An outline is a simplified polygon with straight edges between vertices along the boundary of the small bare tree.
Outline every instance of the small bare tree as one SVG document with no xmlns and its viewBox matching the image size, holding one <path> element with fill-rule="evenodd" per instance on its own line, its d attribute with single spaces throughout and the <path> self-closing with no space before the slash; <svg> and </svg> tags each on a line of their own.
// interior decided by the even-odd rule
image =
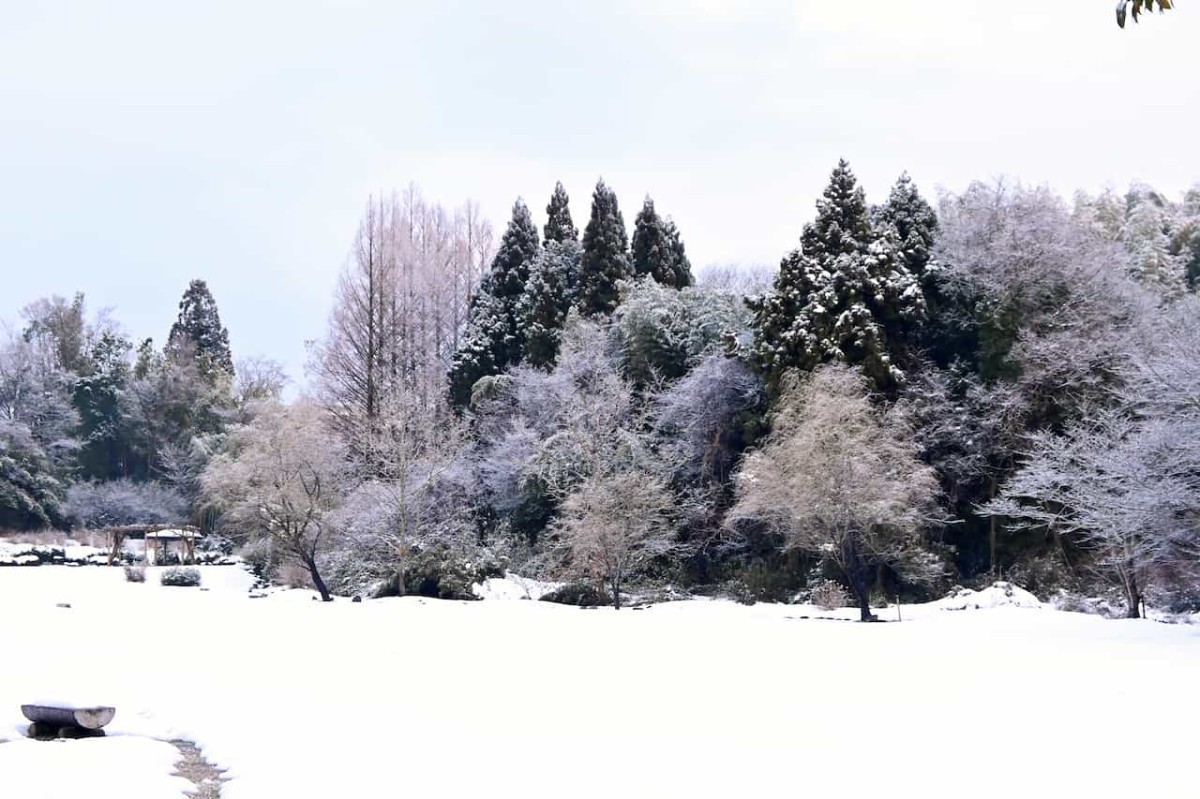
<svg viewBox="0 0 1200 799">
<path fill-rule="evenodd" d="M 225 523 L 239 526 L 245 535 L 267 539 L 305 566 L 324 602 L 332 599 L 318 568 L 317 558 L 329 538 L 328 516 L 338 505 L 347 472 L 341 444 L 326 431 L 322 408 L 303 402 L 289 406 L 271 403 L 256 409 L 254 421 L 231 431 L 228 452 L 213 457 L 200 478 L 203 491 L 210 502 L 225 513 Z"/>
<path fill-rule="evenodd" d="M 604 584 L 611 592 L 614 608 L 620 609 L 623 585 L 628 576 L 646 567 L 656 558 L 671 553 L 672 547 L 670 512 L 675 501 L 660 479 L 653 475 L 634 471 L 591 476 L 565 500 L 557 526 L 565 552 L 574 571 Z"/>
<path fill-rule="evenodd" d="M 360 549 L 385 552 L 392 561 L 400 595 L 405 595 L 404 573 L 410 557 L 422 547 L 436 542 L 458 544 L 470 533 L 470 519 L 447 494 L 453 487 L 456 470 L 464 466 L 465 424 L 444 405 L 427 409 L 416 394 L 399 387 L 382 400 L 379 418 L 373 429 L 363 431 L 351 446 L 361 457 L 357 470 L 362 480 L 338 515 L 338 526 Z"/>
<path fill-rule="evenodd" d="M 938 487 L 934 472 L 919 460 L 909 424 L 896 409 L 888 410 L 872 404 L 865 379 L 858 371 L 833 364 L 820 368 L 807 377 L 788 376 L 773 419 L 773 430 L 759 449 L 747 456 L 737 477 L 738 501 L 729 514 L 729 525 L 753 519 L 770 525 L 787 535 L 788 546 L 827 558 L 843 573 L 858 603 L 863 621 L 873 620 L 869 605 L 868 582 L 872 567 L 882 563 L 902 569 L 910 563 L 932 568 L 930 559 L 918 557 L 921 532 L 936 510 Z"/>
</svg>

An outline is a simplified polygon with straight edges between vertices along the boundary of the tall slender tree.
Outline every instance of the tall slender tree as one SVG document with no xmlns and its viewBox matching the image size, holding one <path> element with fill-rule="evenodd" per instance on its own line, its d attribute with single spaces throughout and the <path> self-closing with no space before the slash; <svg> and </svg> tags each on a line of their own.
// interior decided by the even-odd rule
<svg viewBox="0 0 1200 799">
<path fill-rule="evenodd" d="M 638 276 L 648 275 L 660 284 L 677 288 L 683 288 L 694 283 L 680 234 L 673 221 L 660 217 L 656 211 L 653 200 L 647 195 L 642 209 L 635 220 L 635 228 L 632 241 L 632 262 L 634 274 Z"/>
<path fill-rule="evenodd" d="M 528 208 L 519 198 L 513 206 L 513 214 L 494 259 L 489 273 L 481 284 L 477 296 L 473 298 L 466 331 L 449 373 L 451 399 L 456 406 L 463 407 L 469 402 L 472 388 L 480 378 L 502 372 L 506 367 L 520 363 L 523 355 L 524 338 L 519 323 L 520 306 L 529 276 L 530 266 L 540 251 L 540 242 Z"/>
<path fill-rule="evenodd" d="M 191 357 L 195 359 L 202 373 L 211 380 L 216 380 L 219 375 L 231 376 L 234 369 L 227 329 L 222 325 L 216 302 L 204 280 L 192 280 L 180 301 L 178 318 L 170 330 L 165 352 L 172 357 Z"/>
<path fill-rule="evenodd" d="M 524 335 L 525 345 L 524 360 L 532 367 L 551 368 L 556 360 L 561 332 L 574 299 L 581 252 L 578 244 L 572 240 L 564 244 L 550 240 L 532 264 L 526 291 L 521 303 L 519 323 Z"/>
<path fill-rule="evenodd" d="M 545 245 L 555 242 L 562 244 L 568 242 L 577 242 L 579 233 L 573 222 L 569 208 L 569 198 L 561 182 L 557 182 L 550 201 L 547 207 L 547 222 L 544 228 Z"/>
<path fill-rule="evenodd" d="M 590 220 L 583 235 L 583 250 L 577 307 L 586 315 L 611 314 L 618 304 L 619 296 L 618 283 L 632 275 L 626 230 L 615 193 L 601 179 L 594 190 Z"/>
</svg>

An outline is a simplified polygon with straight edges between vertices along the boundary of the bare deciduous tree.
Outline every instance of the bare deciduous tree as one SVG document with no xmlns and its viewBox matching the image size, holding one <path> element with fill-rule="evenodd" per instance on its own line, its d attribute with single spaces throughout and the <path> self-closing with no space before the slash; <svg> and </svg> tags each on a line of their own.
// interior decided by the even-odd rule
<svg viewBox="0 0 1200 799">
<path fill-rule="evenodd" d="M 933 471 L 918 459 L 909 423 L 895 408 L 888 410 L 873 406 L 864 377 L 854 369 L 830 364 L 805 377 L 789 376 L 773 418 L 773 430 L 760 448 L 747 456 L 737 477 L 738 501 L 729 514 L 729 525 L 752 519 L 772 526 L 787 535 L 788 545 L 828 559 L 842 572 L 857 600 L 863 621 L 872 620 L 867 589 L 872 566 L 882 563 L 903 568 L 915 566 L 937 570 L 932 560 L 920 556 L 920 534 L 936 509 L 938 487 Z"/>
<path fill-rule="evenodd" d="M 669 554 L 673 548 L 670 519 L 674 499 L 658 476 L 639 471 L 625 471 L 609 474 L 598 474 L 588 477 L 563 503 L 557 527 L 571 570 L 604 584 L 611 592 L 614 608 L 620 609 L 623 586 L 629 576 L 646 567 L 656 558 Z"/>
<path fill-rule="evenodd" d="M 401 387 L 429 409 L 443 402 L 443 381 L 465 320 L 469 298 L 491 256 L 492 230 L 472 202 L 454 213 L 426 202 L 412 185 L 403 194 L 369 200 L 355 239 L 352 256 L 340 278 L 325 340 L 313 346 L 310 368 L 321 396 L 346 440 L 361 436 L 380 416 L 386 396 Z"/>
<path fill-rule="evenodd" d="M 303 402 L 289 406 L 272 403 L 257 409 L 253 423 L 232 429 L 228 450 L 212 459 L 201 476 L 201 484 L 208 501 L 225 513 L 224 522 L 242 536 L 268 539 L 304 566 L 324 601 L 332 599 L 319 571 L 317 558 L 330 538 L 329 516 L 341 500 L 347 474 L 342 445 L 326 431 L 324 410 L 314 404 Z"/>
<path fill-rule="evenodd" d="M 431 543 L 461 544 L 470 535 L 470 518 L 453 495 L 460 489 L 457 479 L 465 465 L 463 455 L 466 444 L 464 423 L 445 406 L 427 410 L 412 393 L 400 389 L 384 399 L 378 425 L 353 445 L 356 452 L 364 454 L 364 466 L 360 466 L 361 484 L 353 491 L 337 517 L 342 534 L 350 538 L 355 549 L 386 553 L 393 567 L 399 594 L 405 595 L 404 571 L 412 554 Z"/>
</svg>

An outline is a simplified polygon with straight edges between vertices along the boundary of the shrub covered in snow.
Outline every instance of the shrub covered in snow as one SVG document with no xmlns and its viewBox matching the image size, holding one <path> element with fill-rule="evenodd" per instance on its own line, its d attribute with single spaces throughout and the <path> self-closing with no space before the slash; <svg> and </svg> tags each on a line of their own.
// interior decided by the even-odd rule
<svg viewBox="0 0 1200 799">
<path fill-rule="evenodd" d="M 486 550 L 481 550 L 476 553 L 465 553 L 455 547 L 439 544 L 425 549 L 415 554 L 407 563 L 404 573 L 404 583 L 407 594 L 446 599 L 474 600 L 479 598 L 473 590 L 473 586 L 490 578 L 503 577 L 505 572 L 505 564 Z M 392 589 L 397 588 L 393 580 Z"/>
<path fill-rule="evenodd" d="M 188 587 L 195 587 L 201 585 L 201 575 L 198 569 L 186 567 L 173 567 L 164 570 L 160 577 L 160 581 L 163 586 Z"/>
<path fill-rule="evenodd" d="M 845 588 L 835 581 L 825 580 L 814 586 L 810 593 L 809 602 L 825 610 L 832 610 L 845 607 L 849 604 L 850 597 Z"/>
<path fill-rule="evenodd" d="M 591 583 L 581 582 L 571 582 L 542 596 L 540 601 L 585 607 L 593 607 L 611 604 L 612 600 L 608 595 Z"/>
<path fill-rule="evenodd" d="M 125 578 L 127 582 L 144 583 L 146 579 L 146 570 L 144 566 L 135 564 L 129 564 L 124 567 Z"/>
</svg>

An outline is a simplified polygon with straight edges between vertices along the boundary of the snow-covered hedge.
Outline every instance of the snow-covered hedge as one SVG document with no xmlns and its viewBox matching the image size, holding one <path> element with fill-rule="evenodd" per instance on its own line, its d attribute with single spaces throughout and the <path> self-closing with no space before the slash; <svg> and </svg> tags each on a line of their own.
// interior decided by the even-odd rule
<svg viewBox="0 0 1200 799">
<path fill-rule="evenodd" d="M 164 586 L 187 587 L 195 587 L 201 585 L 201 575 L 198 569 L 187 567 L 172 567 L 164 570 L 160 576 L 160 583 Z"/>
<path fill-rule="evenodd" d="M 77 565 L 103 565 L 108 563 L 108 554 L 106 550 L 94 547 L 70 544 L 63 546 L 53 545 L 0 542 L 0 566 Z"/>
</svg>

